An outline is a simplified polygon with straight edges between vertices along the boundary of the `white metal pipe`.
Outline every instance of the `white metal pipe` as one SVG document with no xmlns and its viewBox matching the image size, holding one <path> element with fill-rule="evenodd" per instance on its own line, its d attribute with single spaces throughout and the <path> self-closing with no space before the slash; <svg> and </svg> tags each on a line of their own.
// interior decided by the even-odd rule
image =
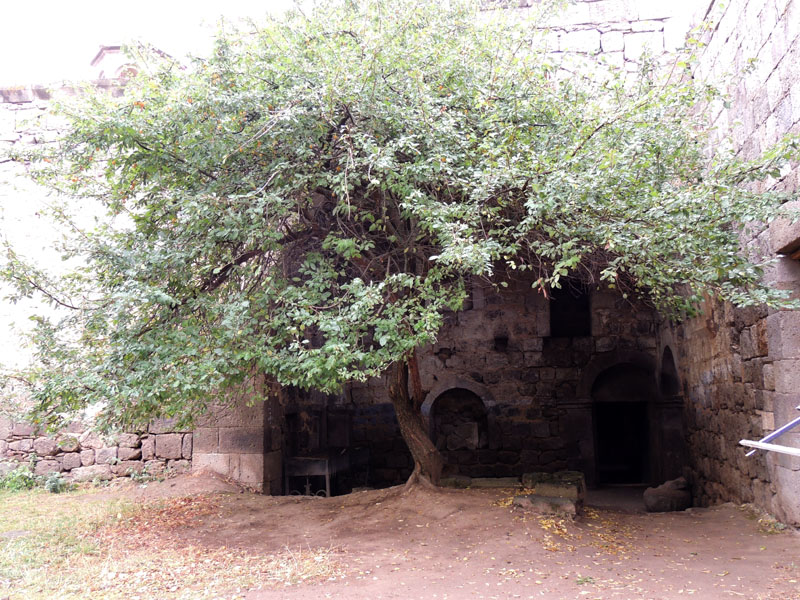
<svg viewBox="0 0 800 600">
<path fill-rule="evenodd" d="M 762 450 L 767 450 L 800 457 L 800 448 L 796 448 L 775 444 L 746 440 L 741 440 L 739 443 L 744 446 Z"/>
</svg>

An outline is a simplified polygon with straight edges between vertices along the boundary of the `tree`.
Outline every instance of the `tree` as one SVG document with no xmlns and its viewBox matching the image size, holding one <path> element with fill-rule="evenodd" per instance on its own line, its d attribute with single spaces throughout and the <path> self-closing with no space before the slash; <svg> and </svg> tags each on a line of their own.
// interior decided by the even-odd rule
<svg viewBox="0 0 800 600">
<path fill-rule="evenodd" d="M 89 90 L 57 108 L 71 123 L 57 144 L 16 158 L 30 161 L 36 178 L 68 197 L 72 209 L 81 210 L 81 198 L 99 203 L 107 216 L 94 231 L 78 231 L 66 253 L 86 261 L 67 277 L 55 281 L 11 253 L 3 271 L 23 296 L 39 291 L 69 311 L 63 319 L 40 319 L 35 335 L 39 362 L 27 373 L 41 422 L 55 423 L 74 411 L 98 404 L 102 423 L 129 426 L 160 416 L 176 416 L 186 425 L 220 393 L 258 371 L 279 384 L 334 391 L 347 382 L 389 373 L 389 393 L 416 465 L 415 476 L 437 481 L 442 461 L 422 426 L 415 349 L 434 340 L 445 312 L 461 307 L 469 277 L 485 277 L 502 286 L 498 271 L 525 270 L 545 295 L 568 276 L 644 297 L 668 315 L 686 314 L 707 294 L 740 304 L 786 305 L 785 296 L 760 284 L 760 270 L 738 251 L 742 223 L 770 220 L 783 198 L 774 193 L 756 194 L 740 184 L 772 175 L 797 147 L 791 139 L 750 164 L 706 147 L 699 107 L 720 95 L 690 79 L 690 53 L 676 59 L 666 79 L 646 63 L 636 78 L 594 62 L 559 63 L 547 50 L 545 29 L 506 10 L 484 11 L 478 2 L 417 0 L 330 1 L 305 14 L 300 11 L 220 34 L 213 55 L 183 68 L 156 52 L 138 49 L 139 72 L 119 97 Z M 66 209 L 56 216 L 70 223 Z"/>
</svg>

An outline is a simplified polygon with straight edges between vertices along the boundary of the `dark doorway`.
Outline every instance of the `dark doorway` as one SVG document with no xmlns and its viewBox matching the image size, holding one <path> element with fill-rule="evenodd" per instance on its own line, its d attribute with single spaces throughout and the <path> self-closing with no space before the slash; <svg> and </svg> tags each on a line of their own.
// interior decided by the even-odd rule
<svg viewBox="0 0 800 600">
<path fill-rule="evenodd" d="M 646 403 L 618 402 L 597 403 L 594 408 L 594 417 L 597 434 L 597 478 L 599 484 L 619 484 L 642 483 L 646 480 L 647 467 L 649 462 L 648 408 Z"/>
<path fill-rule="evenodd" d="M 621 364 L 606 370 L 598 376 L 592 389 L 597 484 L 636 484 L 649 483 L 652 476 L 651 461 L 651 411 L 658 394 L 653 375 L 646 370 L 631 364 Z"/>
</svg>

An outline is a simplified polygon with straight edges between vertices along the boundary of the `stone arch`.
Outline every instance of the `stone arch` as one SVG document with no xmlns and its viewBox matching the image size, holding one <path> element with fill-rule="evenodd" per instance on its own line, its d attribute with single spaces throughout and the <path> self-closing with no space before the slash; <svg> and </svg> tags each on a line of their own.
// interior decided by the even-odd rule
<svg viewBox="0 0 800 600">
<path fill-rule="evenodd" d="M 621 364 L 627 364 L 650 373 L 655 383 L 655 370 L 656 364 L 654 358 L 650 355 L 642 352 L 632 351 L 615 351 L 596 355 L 582 371 L 577 388 L 577 399 L 591 400 L 593 387 L 596 380 L 604 371 Z"/>
<path fill-rule="evenodd" d="M 436 400 L 443 394 L 449 390 L 454 389 L 464 389 L 476 395 L 482 402 L 486 410 L 489 420 L 492 420 L 493 409 L 496 405 L 496 401 L 488 388 L 472 380 L 456 376 L 446 376 L 440 378 L 426 396 L 421 408 L 421 413 L 429 434 L 433 439 L 433 422 L 431 418 L 433 406 Z"/>
<path fill-rule="evenodd" d="M 494 399 L 488 389 L 473 381 L 456 377 L 452 377 L 438 383 L 427 396 L 422 408 L 422 413 L 426 421 L 430 438 L 440 451 L 445 462 L 445 474 L 452 475 L 479 476 L 481 458 L 489 445 L 489 429 L 493 416 Z"/>
</svg>

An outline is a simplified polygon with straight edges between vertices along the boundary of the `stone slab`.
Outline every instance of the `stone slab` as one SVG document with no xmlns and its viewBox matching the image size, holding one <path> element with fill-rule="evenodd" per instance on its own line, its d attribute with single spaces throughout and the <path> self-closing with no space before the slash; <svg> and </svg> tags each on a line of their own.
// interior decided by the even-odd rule
<svg viewBox="0 0 800 600">
<path fill-rule="evenodd" d="M 140 473 L 144 470 L 144 465 L 141 461 L 135 460 L 123 460 L 118 463 L 111 465 L 111 469 L 112 473 L 118 476 L 129 476 L 134 473 Z"/>
<path fill-rule="evenodd" d="M 63 435 L 57 439 L 57 444 L 60 451 L 70 453 L 78 452 L 80 448 L 80 444 L 77 436 L 73 435 Z"/>
<path fill-rule="evenodd" d="M 65 471 L 69 471 L 82 466 L 82 463 L 80 453 L 75 452 L 64 454 L 62 458 L 62 467 Z"/>
<path fill-rule="evenodd" d="M 62 468 L 61 464 L 56 460 L 41 460 L 36 463 L 34 470 L 35 475 L 48 475 L 48 474 L 61 472 Z"/>
<path fill-rule="evenodd" d="M 73 469 L 70 473 L 74 481 L 81 482 L 97 480 L 109 480 L 113 477 L 110 465 L 94 465 L 90 466 L 86 466 Z"/>
<path fill-rule="evenodd" d="M 155 436 L 151 436 L 146 438 L 142 439 L 141 444 L 142 460 L 149 461 L 155 458 Z"/>
<path fill-rule="evenodd" d="M 123 448 L 137 448 L 140 444 L 140 439 L 138 435 L 130 433 L 123 433 L 116 436 L 117 445 Z"/>
<path fill-rule="evenodd" d="M 770 223 L 769 228 L 771 244 L 773 252 L 780 254 L 787 254 L 799 248 L 800 248 L 800 219 L 796 220 L 792 217 L 786 218 L 782 217 L 774 220 Z M 800 218 L 800 200 L 786 203 L 783 208 L 787 211 L 793 212 Z"/>
<path fill-rule="evenodd" d="M 219 449 L 219 429 L 214 427 L 209 427 L 205 428 L 198 428 L 193 433 L 193 452 L 200 454 L 209 454 L 218 453 Z"/>
<path fill-rule="evenodd" d="M 470 487 L 475 488 L 487 488 L 491 489 L 502 488 L 517 488 L 521 487 L 521 483 L 519 477 L 499 477 L 497 478 L 472 478 Z"/>
<path fill-rule="evenodd" d="M 264 452 L 264 431 L 263 427 L 237 427 L 235 428 L 222 428 L 219 432 L 219 453 L 226 453 L 259 454 Z"/>
<path fill-rule="evenodd" d="M 192 456 L 193 446 L 193 434 L 189 433 L 183 436 L 181 453 L 183 459 L 190 460 Z"/>
<path fill-rule="evenodd" d="M 136 461 L 141 460 L 142 456 L 141 449 L 139 448 L 125 447 L 119 447 L 118 452 L 118 458 L 122 461 Z"/>
<path fill-rule="evenodd" d="M 118 458 L 118 451 L 117 447 L 108 447 L 95 450 L 95 463 L 99 465 L 111 464 L 115 462 Z"/>
<path fill-rule="evenodd" d="M 768 316 L 766 320 L 766 326 L 769 349 L 769 356 L 775 359 L 781 359 L 800 358 L 800 311 L 781 311 Z"/>
<path fill-rule="evenodd" d="M 576 471 L 561 471 L 554 473 L 545 473 L 539 472 L 527 473 L 522 476 L 522 483 L 525 488 L 531 490 L 532 494 L 545 497 L 555 497 L 568 499 L 581 502 L 585 501 L 586 491 L 586 485 L 583 473 Z"/>
<path fill-rule="evenodd" d="M 46 437 L 39 437 L 34 440 L 33 444 L 34 452 L 38 455 L 43 457 L 46 456 L 53 456 L 58 453 L 59 449 L 56 440 Z"/>
<path fill-rule="evenodd" d="M 95 451 L 91 449 L 83 450 L 79 453 L 82 466 L 86 467 L 87 466 L 91 466 L 95 464 Z"/>
<path fill-rule="evenodd" d="M 155 453 L 156 457 L 166 459 L 178 459 L 182 458 L 182 435 L 175 433 L 155 435 Z"/>
</svg>

